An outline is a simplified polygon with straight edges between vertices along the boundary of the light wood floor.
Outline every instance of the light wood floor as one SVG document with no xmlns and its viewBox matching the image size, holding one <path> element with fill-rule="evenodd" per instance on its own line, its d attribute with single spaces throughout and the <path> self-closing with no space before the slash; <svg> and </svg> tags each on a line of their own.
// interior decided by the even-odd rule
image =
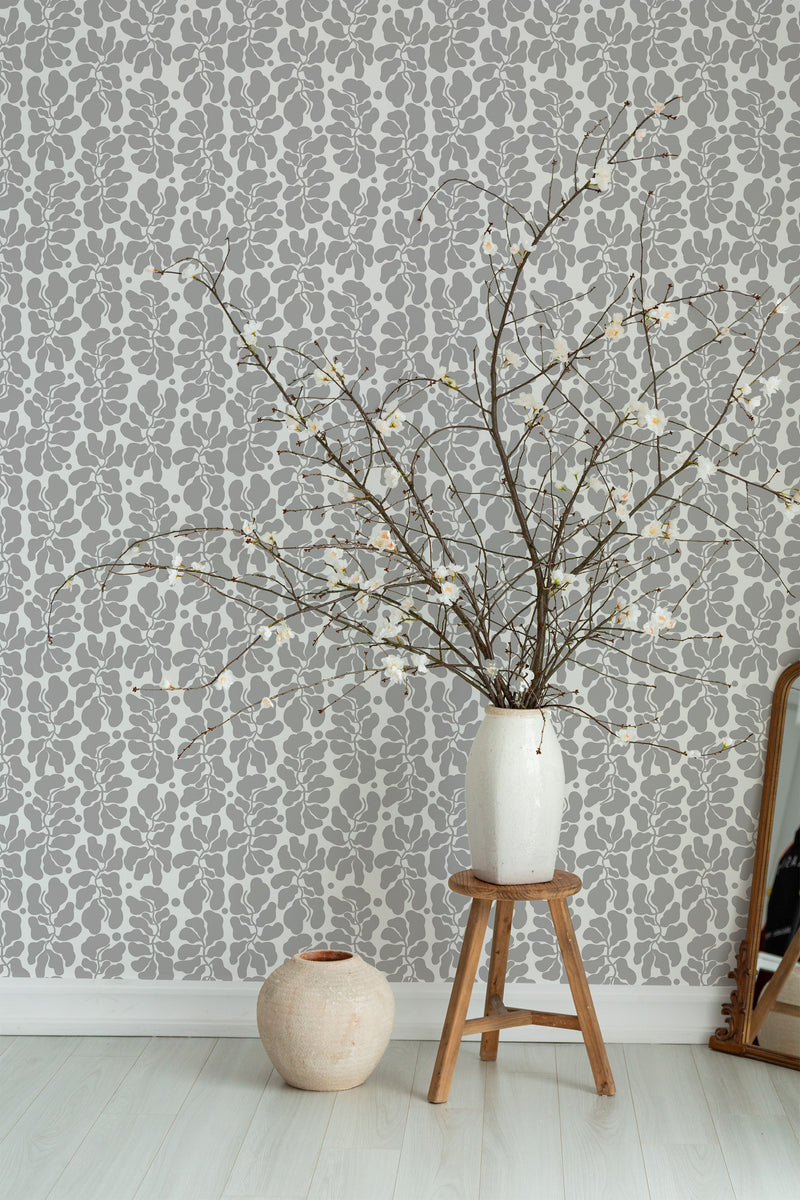
<svg viewBox="0 0 800 1200">
<path fill-rule="evenodd" d="M 463 1043 L 449 1104 L 430 1107 L 425 1098 L 436 1050 L 435 1043 L 393 1042 L 375 1075 L 361 1088 L 341 1093 L 307 1093 L 288 1088 L 272 1070 L 257 1039 L 8 1037 L 0 1039 L 0 1197 L 4 1200 L 442 1200 L 594 1200 L 796 1200 L 800 1192 L 800 1073 L 688 1046 L 636 1045 L 608 1047 L 618 1090 L 615 1098 L 597 1098 L 582 1045 L 502 1043 L 497 1064 L 481 1064 L 476 1041 Z"/>
</svg>

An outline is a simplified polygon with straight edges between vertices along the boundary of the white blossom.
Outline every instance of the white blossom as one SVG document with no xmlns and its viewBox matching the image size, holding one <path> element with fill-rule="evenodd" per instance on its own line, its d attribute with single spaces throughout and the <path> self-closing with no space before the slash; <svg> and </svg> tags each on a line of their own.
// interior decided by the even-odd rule
<svg viewBox="0 0 800 1200">
<path fill-rule="evenodd" d="M 313 373 L 315 381 L 320 384 L 324 384 L 332 382 L 336 383 L 339 382 L 339 372 L 334 364 L 327 359 L 324 368 L 315 368 Z"/>
<path fill-rule="evenodd" d="M 395 408 L 387 417 L 376 420 L 375 425 L 378 431 L 384 435 L 391 431 L 401 428 L 403 420 L 402 414 Z"/>
<path fill-rule="evenodd" d="M 389 489 L 395 486 L 400 482 L 402 477 L 400 471 L 396 468 L 392 466 L 383 468 L 383 483 L 385 488 Z"/>
<path fill-rule="evenodd" d="M 521 365 L 523 360 L 522 355 L 512 350 L 506 350 L 504 353 L 503 365 L 511 366 L 516 368 Z"/>
<path fill-rule="evenodd" d="M 782 384 L 780 375 L 776 375 L 761 381 L 762 391 L 766 396 L 771 397 L 778 392 Z"/>
<path fill-rule="evenodd" d="M 263 625 L 258 630 L 258 634 L 263 640 L 268 641 L 273 637 L 273 631 L 271 627 L 267 625 Z"/>
<path fill-rule="evenodd" d="M 223 688 L 223 689 L 229 687 L 233 681 L 230 671 L 224 670 L 218 677 L 216 681 L 216 686 Z"/>
<path fill-rule="evenodd" d="M 284 621 L 275 626 L 275 634 L 276 640 L 279 644 L 288 641 L 291 636 L 291 631 L 286 621 Z"/>
<path fill-rule="evenodd" d="M 393 614 L 385 614 L 381 625 L 377 628 L 376 633 L 377 637 L 381 639 L 400 639 L 402 636 L 402 628 Z"/>
<path fill-rule="evenodd" d="M 629 628 L 636 628 L 640 620 L 640 610 L 638 606 L 626 600 L 618 600 L 612 618 L 612 624 L 619 625 Z"/>
<path fill-rule="evenodd" d="M 713 460 L 705 456 L 699 455 L 696 460 L 695 464 L 699 478 L 704 482 L 708 482 L 711 477 L 717 472 L 717 466 Z"/>
<path fill-rule="evenodd" d="M 569 356 L 569 350 L 567 342 L 563 337 L 557 337 L 554 341 L 550 359 L 550 365 L 560 362 L 565 362 Z"/>
<path fill-rule="evenodd" d="M 273 708 L 273 702 L 270 697 L 266 697 L 261 699 L 261 706 L 265 708 Z"/>
<path fill-rule="evenodd" d="M 173 557 L 172 565 L 173 569 L 168 577 L 175 581 L 181 577 L 181 569 L 185 565 L 179 555 Z"/>
<path fill-rule="evenodd" d="M 185 282 L 197 278 L 197 273 L 200 268 L 194 263 L 191 262 L 184 265 L 180 272 L 180 279 Z"/>
<path fill-rule="evenodd" d="M 673 306 L 664 303 L 655 307 L 650 314 L 653 319 L 663 324 L 669 324 L 676 318 L 676 311 Z"/>
<path fill-rule="evenodd" d="M 257 327 L 253 322 L 243 326 L 242 333 L 243 340 L 250 346 L 255 346 L 257 341 L 258 333 Z"/>
<path fill-rule="evenodd" d="M 382 659 L 381 667 L 385 675 L 391 680 L 398 681 L 403 679 L 407 663 L 398 655 L 387 655 Z"/>
<path fill-rule="evenodd" d="M 352 501 L 355 496 L 347 481 L 343 480 L 337 480 L 332 483 L 331 488 L 334 493 L 341 499 L 345 501 Z"/>
<path fill-rule="evenodd" d="M 443 383 L 450 388 L 454 390 L 458 390 L 458 385 L 452 376 L 448 372 L 446 369 L 442 369 L 437 377 L 437 381 Z"/>
<path fill-rule="evenodd" d="M 625 504 L 618 504 L 615 508 L 615 512 L 618 519 L 622 522 L 627 522 L 630 518 L 630 510 Z"/>
<path fill-rule="evenodd" d="M 522 393 L 517 396 L 513 397 L 511 402 L 516 406 L 522 408 L 528 423 L 532 423 L 545 406 L 544 400 L 536 396 L 532 393 Z"/>
<path fill-rule="evenodd" d="M 414 610 L 415 604 L 414 598 L 411 595 L 404 597 L 399 606 L 402 611 L 407 614 Z"/>
<path fill-rule="evenodd" d="M 673 540 L 677 537 L 679 529 L 678 521 L 673 520 L 663 522 L 662 529 L 662 535 L 665 540 Z"/>
<path fill-rule="evenodd" d="M 631 743 L 634 739 L 634 730 L 627 726 L 624 726 L 616 731 L 614 735 L 620 742 L 627 745 Z"/>
<path fill-rule="evenodd" d="M 493 659 L 481 663 L 481 667 L 484 673 L 491 679 L 495 678 L 498 672 L 499 667 L 495 660 Z"/>
<path fill-rule="evenodd" d="M 389 531 L 390 530 L 377 528 L 371 534 L 368 544 L 376 550 L 392 552 L 396 550 L 396 545 Z"/>
<path fill-rule="evenodd" d="M 306 420 L 303 437 L 306 438 L 312 436 L 318 435 L 324 432 L 324 427 L 318 418 L 310 418 Z"/>
<path fill-rule="evenodd" d="M 450 581 L 443 581 L 440 585 L 439 600 L 443 603 L 449 605 L 455 602 L 458 598 L 460 594 L 460 590 L 456 584 Z"/>
<path fill-rule="evenodd" d="M 597 163 L 589 182 L 591 186 L 601 191 L 606 189 L 610 184 L 611 170 L 610 164 L 606 161 L 602 161 Z"/>
<path fill-rule="evenodd" d="M 639 425 L 654 431 L 657 437 L 662 435 L 666 428 L 667 420 L 660 410 L 647 408 L 644 412 L 640 413 L 639 421 Z"/>
<path fill-rule="evenodd" d="M 428 670 L 428 660 L 426 655 L 420 654 L 412 654 L 411 657 L 412 663 L 418 674 L 425 674 Z"/>
<path fill-rule="evenodd" d="M 662 632 L 673 629 L 675 625 L 675 620 L 665 608 L 661 607 L 656 607 L 651 616 L 645 623 L 643 627 L 643 632 L 655 637 L 659 636 Z"/>
<path fill-rule="evenodd" d="M 173 684 L 168 678 L 164 678 L 161 685 L 163 689 L 168 690 L 176 690 Z"/>
<path fill-rule="evenodd" d="M 648 404 L 639 400 L 631 399 L 626 404 L 621 415 L 623 420 L 642 424 L 644 415 L 650 411 Z"/>
<path fill-rule="evenodd" d="M 656 538 L 662 536 L 662 526 L 661 522 L 655 520 L 646 524 L 640 531 L 641 535 L 650 538 Z"/>
<path fill-rule="evenodd" d="M 324 551 L 323 558 L 325 564 L 340 572 L 346 572 L 348 568 L 347 561 L 343 550 L 338 547 L 329 547 Z"/>
<path fill-rule="evenodd" d="M 556 591 L 560 591 L 564 590 L 576 582 L 578 577 L 574 574 L 564 571 L 554 571 L 551 575 L 550 585 L 552 590 Z"/>
<path fill-rule="evenodd" d="M 300 416 L 296 409 L 289 407 L 285 413 L 284 418 L 286 427 L 291 433 L 295 433 L 301 436 L 303 435 L 304 429 Z"/>
<path fill-rule="evenodd" d="M 436 567 L 434 571 L 435 578 L 439 581 L 454 577 L 458 574 L 459 570 L 457 566 L 453 564 L 445 564 Z"/>
<path fill-rule="evenodd" d="M 497 250 L 497 244 L 492 240 L 491 234 L 487 234 L 484 238 L 482 245 L 484 251 L 489 254 L 495 253 Z"/>
<path fill-rule="evenodd" d="M 609 322 L 606 326 L 604 332 L 607 338 L 614 340 L 620 337 L 623 332 L 623 327 L 624 313 L 618 312 L 613 314 Z"/>
</svg>

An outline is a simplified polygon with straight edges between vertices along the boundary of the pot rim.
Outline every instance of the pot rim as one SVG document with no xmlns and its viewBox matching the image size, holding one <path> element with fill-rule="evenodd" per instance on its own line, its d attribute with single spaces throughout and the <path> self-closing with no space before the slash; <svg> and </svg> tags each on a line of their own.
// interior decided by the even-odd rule
<svg viewBox="0 0 800 1200">
<path fill-rule="evenodd" d="M 355 952 L 340 950 L 328 947 L 312 947 L 293 955 L 293 961 L 298 961 L 306 965 L 332 967 L 342 967 L 361 960 Z"/>
<path fill-rule="evenodd" d="M 491 715 L 497 715 L 521 717 L 545 717 L 549 715 L 551 711 L 549 707 L 525 709 L 509 708 L 504 708 L 488 705 L 483 708 L 485 713 Z"/>
</svg>

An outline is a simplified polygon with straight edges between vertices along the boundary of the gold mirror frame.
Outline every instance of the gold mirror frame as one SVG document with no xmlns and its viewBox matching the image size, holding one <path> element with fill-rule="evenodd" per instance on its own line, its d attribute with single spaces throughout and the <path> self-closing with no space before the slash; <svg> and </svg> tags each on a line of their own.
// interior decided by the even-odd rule
<svg viewBox="0 0 800 1200">
<path fill-rule="evenodd" d="M 722 1004 L 722 1013 L 727 1025 L 718 1028 L 709 1040 L 709 1046 L 713 1049 L 748 1057 L 800 1070 L 800 1057 L 779 1053 L 749 1044 L 757 964 L 767 885 L 766 875 L 769 858 L 787 706 L 791 686 L 800 676 L 800 661 L 783 671 L 777 683 L 772 702 L 748 922 L 745 937 L 738 950 L 735 967 L 728 975 L 736 982 L 729 1003 Z"/>
</svg>

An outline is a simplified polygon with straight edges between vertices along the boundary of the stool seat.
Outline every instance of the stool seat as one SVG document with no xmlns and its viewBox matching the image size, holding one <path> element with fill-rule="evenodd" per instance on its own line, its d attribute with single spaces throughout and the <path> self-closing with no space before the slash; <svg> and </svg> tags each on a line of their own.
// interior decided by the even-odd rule
<svg viewBox="0 0 800 1200">
<path fill-rule="evenodd" d="M 476 876 L 472 870 L 465 870 L 453 874 L 448 881 L 449 888 L 458 894 L 473 898 L 480 898 L 492 900 L 523 901 L 548 900 L 566 897 L 577 893 L 582 887 L 581 879 L 577 875 L 562 871 L 555 871 L 552 880 L 538 883 L 501 885 L 485 881 Z"/>
<path fill-rule="evenodd" d="M 525 1025 L 540 1025 L 577 1030 L 583 1035 L 598 1094 L 615 1095 L 615 1085 L 576 940 L 567 900 L 581 889 L 581 878 L 568 872 L 556 871 L 552 880 L 540 883 L 499 885 L 479 879 L 471 869 L 453 873 L 448 882 L 451 891 L 471 899 L 470 911 L 428 1095 L 431 1104 L 447 1101 L 462 1037 L 475 1033 L 481 1033 L 480 1057 L 484 1061 L 493 1061 L 497 1058 L 500 1030 Z M 503 1001 L 510 935 L 515 901 L 548 901 L 570 989 L 577 1012 L 572 1014 L 506 1007 Z M 467 1020 L 467 1011 L 493 902 L 496 906 L 484 1015 Z"/>
</svg>

